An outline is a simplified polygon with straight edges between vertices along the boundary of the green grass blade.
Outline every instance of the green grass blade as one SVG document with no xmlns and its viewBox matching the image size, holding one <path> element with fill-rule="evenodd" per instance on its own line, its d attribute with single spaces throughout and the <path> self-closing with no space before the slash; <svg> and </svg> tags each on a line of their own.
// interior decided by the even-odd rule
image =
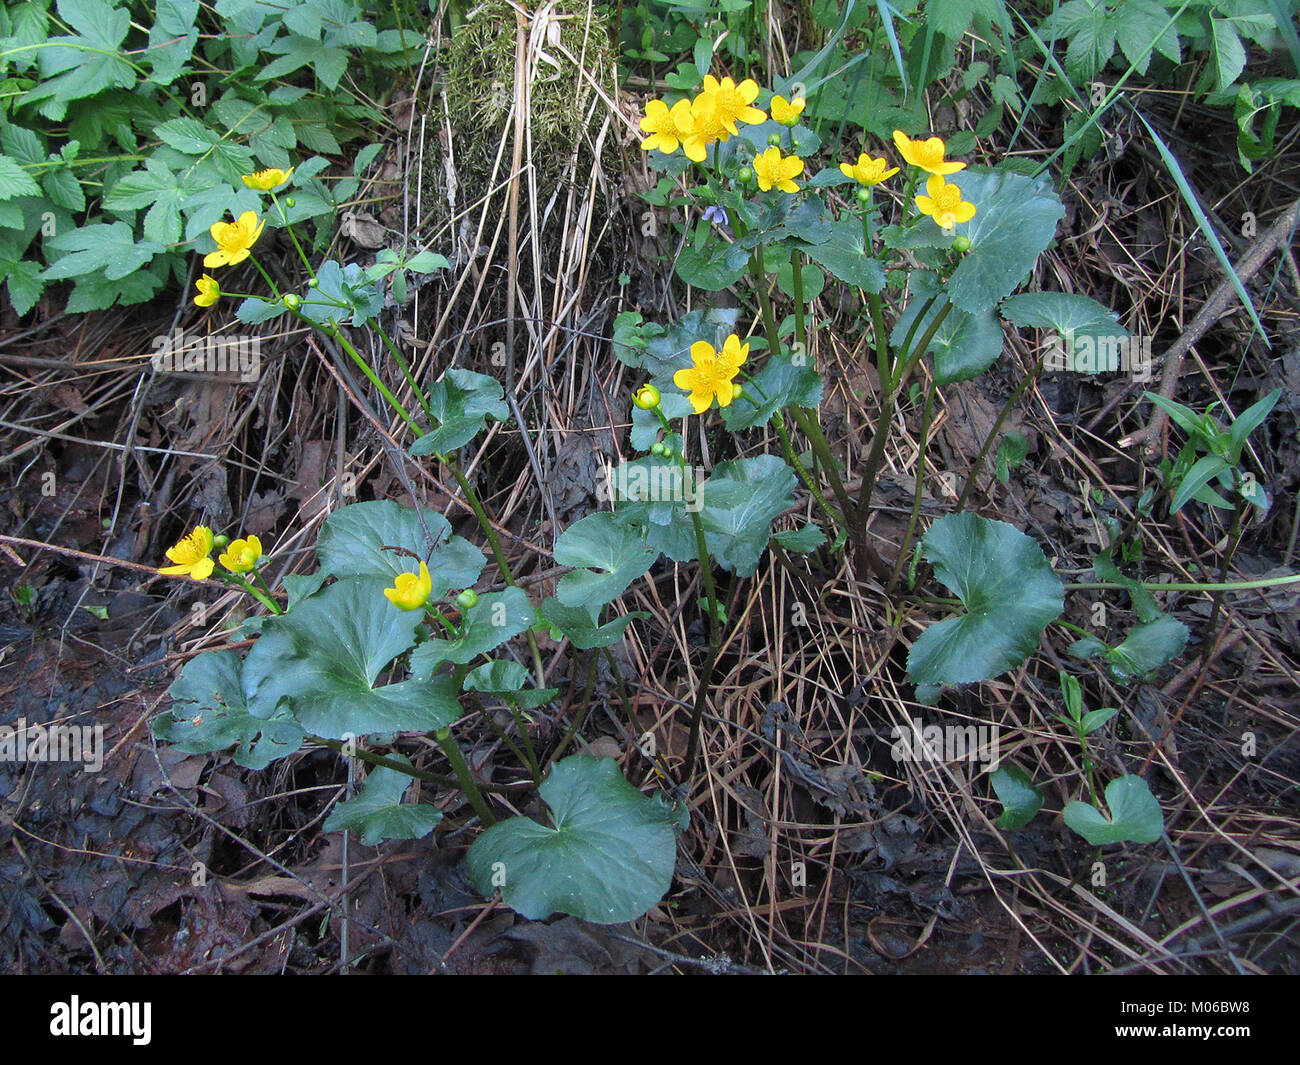
<svg viewBox="0 0 1300 1065">
<path fill-rule="evenodd" d="M 1177 160 L 1156 131 L 1137 108 L 1133 107 L 1133 111 L 1148 130 L 1166 167 L 1193 215 L 1200 230 L 1205 236 L 1221 265 L 1228 276 L 1239 298 L 1249 313 L 1257 331 L 1267 347 L 1272 347 L 1251 300 L 1210 223 L 1189 185 Z"/>
</svg>

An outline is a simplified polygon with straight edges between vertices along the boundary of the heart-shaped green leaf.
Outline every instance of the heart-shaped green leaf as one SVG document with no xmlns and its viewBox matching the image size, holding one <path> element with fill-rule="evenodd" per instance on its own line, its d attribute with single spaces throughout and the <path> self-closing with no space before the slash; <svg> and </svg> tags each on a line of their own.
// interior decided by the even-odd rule
<svg viewBox="0 0 1300 1065">
<path fill-rule="evenodd" d="M 1110 309 L 1086 296 L 1055 292 L 1031 292 L 1011 296 L 1002 303 L 999 309 L 1003 318 L 1018 326 L 1055 330 L 1059 347 L 1044 364 L 1047 369 L 1092 373 L 1120 369 L 1120 350 L 1125 349 L 1130 336 L 1120 325 L 1117 317 Z"/>
<path fill-rule="evenodd" d="M 744 382 L 744 394 L 722 410 L 724 422 L 730 431 L 765 426 L 776 411 L 795 405 L 807 408 L 817 408 L 821 402 L 823 387 L 821 379 L 808 363 L 804 354 L 802 364 L 796 364 L 793 359 L 781 356 L 771 356 L 751 381 Z"/>
<path fill-rule="evenodd" d="M 484 832 L 469 850 L 466 861 L 468 874 L 475 887 L 486 896 L 499 887 L 506 904 L 528 919 L 539 920 L 559 911 L 602 925 L 636 920 L 664 896 L 672 882 L 676 848 L 674 831 L 664 806 L 652 797 L 643 796 L 622 776 L 615 760 L 573 756 L 558 762 L 539 790 L 555 824 L 552 829 L 520 816 L 501 822 Z"/>
<path fill-rule="evenodd" d="M 493 660 L 470 671 L 463 683 L 464 691 L 476 691 L 500 697 L 524 709 L 533 709 L 550 701 L 559 693 L 557 688 L 536 689 L 528 687 L 531 675 L 522 664 L 509 660 Z"/>
<path fill-rule="evenodd" d="M 1155 619 L 1135 625 L 1126 638 L 1113 649 L 1092 637 L 1086 637 L 1069 646 L 1069 653 L 1083 659 L 1100 655 L 1106 662 L 1115 680 L 1125 681 L 1141 678 L 1171 661 L 1184 651 L 1190 632 L 1183 623 L 1166 615 L 1161 615 Z"/>
<path fill-rule="evenodd" d="M 429 387 L 427 395 L 430 410 L 439 425 L 415 441 L 409 451 L 412 456 L 449 453 L 465 445 L 482 429 L 485 417 L 504 422 L 509 416 L 509 409 L 504 400 L 504 388 L 495 378 L 460 368 L 452 368 L 438 381 Z"/>
<path fill-rule="evenodd" d="M 1043 804 L 1043 795 L 1025 771 L 1017 766 L 1006 765 L 1000 767 L 991 774 L 991 784 L 998 799 L 1003 805 L 1003 812 L 996 823 L 999 828 L 1010 831 L 1023 827 L 1033 818 Z"/>
<path fill-rule="evenodd" d="M 245 662 L 243 680 L 251 712 L 268 715 L 287 697 L 295 719 L 310 733 L 336 739 L 378 732 L 427 731 L 448 725 L 460 716 L 460 708 L 448 679 L 412 680 L 376 687 L 374 682 L 389 663 L 412 647 L 423 613 L 395 608 L 371 579 L 345 578 L 298 604 L 290 614 L 268 620 Z"/>
<path fill-rule="evenodd" d="M 692 245 L 684 246 L 678 258 L 676 268 L 678 277 L 689 286 L 704 291 L 719 291 L 734 285 L 744 274 L 749 264 L 749 252 L 738 245 L 715 239 L 702 251 Z"/>
<path fill-rule="evenodd" d="M 650 616 L 647 612 L 637 611 L 616 618 L 603 625 L 598 624 L 599 608 L 594 606 L 568 607 L 552 596 L 544 600 L 538 609 L 541 621 L 567 639 L 578 649 L 587 650 L 611 646 L 621 638 L 628 624 L 633 620 Z"/>
<path fill-rule="evenodd" d="M 402 803 L 402 798 L 413 782 L 412 777 L 394 769 L 378 767 L 370 771 L 357 797 L 335 806 L 324 823 L 325 831 L 351 830 L 361 834 L 361 841 L 367 845 L 376 845 L 386 839 L 419 839 L 429 834 L 442 818 L 441 810 L 431 805 Z M 392 753 L 388 758 L 410 765 L 409 759 Z"/>
<path fill-rule="evenodd" d="M 304 738 L 303 730 L 282 708 L 268 717 L 255 716 L 250 710 L 245 694 L 241 659 L 233 650 L 203 652 L 187 662 L 180 676 L 168 690 L 174 704 L 170 710 L 154 720 L 153 734 L 189 753 L 206 753 L 237 746 L 233 761 L 249 769 L 263 769 L 273 761 L 294 753 L 300 748 Z"/>
<path fill-rule="evenodd" d="M 1093 846 L 1124 842 L 1149 843 L 1159 840 L 1164 830 L 1163 814 L 1145 779 L 1127 774 L 1114 780 L 1106 787 L 1105 796 L 1110 813 L 1109 819 L 1091 805 L 1078 801 L 1067 804 L 1063 812 L 1064 822 Z"/>
<path fill-rule="evenodd" d="M 658 555 L 648 548 L 641 533 L 621 523 L 611 512 L 599 511 L 583 518 L 566 529 L 555 542 L 554 560 L 562 565 L 575 567 L 575 571 L 565 575 L 558 583 L 556 595 L 562 604 L 572 607 L 603 605 L 620 595 L 635 580 L 645 573 Z M 676 473 L 674 465 L 665 468 Z"/>
<path fill-rule="evenodd" d="M 814 550 L 826 541 L 826 536 L 820 527 L 813 522 L 794 530 L 784 530 L 774 534 L 773 539 L 785 550 L 800 554 L 806 554 Z"/>
<path fill-rule="evenodd" d="M 931 339 L 927 352 L 934 360 L 936 384 L 944 385 L 975 378 L 996 361 L 1003 348 L 1003 331 L 991 309 L 972 314 L 954 307 L 946 315 Z M 891 334 L 890 342 L 900 352 L 910 333 L 914 345 L 919 343 L 945 305 L 942 287 L 934 273 L 917 271 L 911 279 L 913 295 Z M 918 314 L 932 296 L 939 296 L 929 306 L 919 326 L 913 327 Z"/>
<path fill-rule="evenodd" d="M 833 222 L 824 241 L 816 244 L 798 244 L 797 249 L 842 282 L 860 288 L 869 293 L 878 293 L 883 289 L 885 282 L 885 269 L 866 246 L 861 223 L 854 217 Z"/>
<path fill-rule="evenodd" d="M 1034 652 L 1047 625 L 1059 617 L 1063 609 L 1063 585 L 1049 565 L 1040 547 L 1030 538 L 1008 524 L 965 512 L 940 518 L 923 537 L 923 556 L 934 565 L 935 576 L 963 602 L 968 612 L 928 626 L 913 646 L 908 659 L 908 672 L 917 684 L 957 684 L 983 681 L 1018 666 Z"/>
</svg>

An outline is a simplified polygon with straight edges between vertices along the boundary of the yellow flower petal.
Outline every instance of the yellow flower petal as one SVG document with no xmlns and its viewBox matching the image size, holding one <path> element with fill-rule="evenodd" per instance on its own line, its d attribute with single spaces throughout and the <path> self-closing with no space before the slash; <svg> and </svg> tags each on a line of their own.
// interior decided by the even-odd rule
<svg viewBox="0 0 1300 1065">
<path fill-rule="evenodd" d="M 201 307 L 211 306 L 219 299 L 221 294 L 219 285 L 216 280 L 205 273 L 196 283 L 199 294 L 194 297 L 194 303 Z"/>
<path fill-rule="evenodd" d="M 392 604 L 402 610 L 410 611 L 422 608 L 429 598 L 432 588 L 431 575 L 425 562 L 421 561 L 418 575 L 408 572 L 396 576 L 393 588 L 384 588 L 384 594 Z"/>
</svg>

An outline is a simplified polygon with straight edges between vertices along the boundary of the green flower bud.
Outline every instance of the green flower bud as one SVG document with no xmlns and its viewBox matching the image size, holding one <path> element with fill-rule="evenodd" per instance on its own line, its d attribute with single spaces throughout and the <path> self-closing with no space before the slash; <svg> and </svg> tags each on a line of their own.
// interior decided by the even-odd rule
<svg viewBox="0 0 1300 1065">
<path fill-rule="evenodd" d="M 768 145 L 771 147 L 780 147 L 782 143 L 782 136 L 777 133 L 772 133 L 768 139 Z"/>
<path fill-rule="evenodd" d="M 456 598 L 457 605 L 462 611 L 466 611 L 476 606 L 479 601 L 479 596 L 471 589 L 466 589 L 460 593 Z"/>
<path fill-rule="evenodd" d="M 737 176 L 737 181 L 743 185 L 748 185 L 754 182 L 755 175 L 751 167 L 744 167 L 739 170 Z"/>
<path fill-rule="evenodd" d="M 287 206 L 291 208 L 295 206 L 296 200 L 292 197 L 286 197 L 285 202 Z"/>
<path fill-rule="evenodd" d="M 962 235 L 956 237 L 952 244 L 952 250 L 962 255 L 971 248 L 971 241 L 969 237 Z"/>
<path fill-rule="evenodd" d="M 297 310 L 301 303 L 300 297 L 292 293 L 288 293 L 282 296 L 283 305 L 290 310 Z"/>
<path fill-rule="evenodd" d="M 214 548 L 224 548 L 229 545 L 230 541 L 229 537 L 224 535 L 214 536 Z"/>
<path fill-rule="evenodd" d="M 659 390 L 651 384 L 647 383 L 637 390 L 633 398 L 633 402 L 639 409 L 650 410 L 659 406 L 661 398 Z"/>
<path fill-rule="evenodd" d="M 868 205 L 872 199 L 872 191 L 867 188 L 859 188 L 856 192 L 856 198 L 858 202 L 864 206 Z"/>
<path fill-rule="evenodd" d="M 307 281 L 307 286 L 311 288 L 315 288 L 318 286 L 319 282 L 317 278 L 313 277 Z"/>
<path fill-rule="evenodd" d="M 650 450 L 652 455 L 660 457 L 666 457 L 669 453 L 667 446 L 660 441 L 656 441 L 652 446 Z"/>
</svg>

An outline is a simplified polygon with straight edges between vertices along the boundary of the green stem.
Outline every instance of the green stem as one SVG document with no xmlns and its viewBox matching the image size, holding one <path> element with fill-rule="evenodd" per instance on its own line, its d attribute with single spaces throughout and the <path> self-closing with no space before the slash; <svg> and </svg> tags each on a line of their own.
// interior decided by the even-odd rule
<svg viewBox="0 0 1300 1065">
<path fill-rule="evenodd" d="M 795 334 L 797 349 L 807 356 L 806 311 L 803 289 L 802 268 L 801 256 L 798 250 L 791 250 L 792 285 L 794 294 Z"/>
<path fill-rule="evenodd" d="M 304 252 L 296 235 L 293 225 L 289 222 L 287 215 L 276 194 L 271 191 L 270 196 L 275 205 L 297 251 L 311 278 L 316 280 L 316 274 L 309 259 Z"/>
<path fill-rule="evenodd" d="M 901 543 L 891 577 L 886 587 L 886 592 L 891 592 L 900 577 L 912 543 L 918 521 L 922 503 L 927 451 L 936 386 L 932 377 L 927 383 L 926 396 L 919 442 L 915 489 L 912 509 L 904 537 Z"/>
<path fill-rule="evenodd" d="M 897 375 L 889 375 L 881 382 L 884 392 L 881 411 L 870 451 L 862 474 L 863 482 L 858 506 L 856 511 L 857 533 L 856 540 L 860 545 L 867 542 L 866 526 L 869 515 L 869 506 L 878 474 L 884 458 L 885 445 L 889 434 L 898 393 L 927 349 L 930 342 L 952 307 L 952 303 L 945 303 L 919 342 L 899 359 Z"/>
<path fill-rule="evenodd" d="M 848 531 L 848 522 L 843 514 L 833 509 L 823 495 L 811 475 L 800 461 L 795 453 L 781 411 L 774 411 L 772 420 L 778 434 L 783 454 L 786 460 L 797 473 L 827 518 L 839 528 Z"/>
<path fill-rule="evenodd" d="M 318 744 L 347 757 L 355 757 L 377 767 L 391 769 L 416 779 L 442 787 L 455 788 L 459 786 L 459 782 L 454 778 L 424 770 L 415 767 L 360 748 L 347 749 L 342 741 L 312 735 L 307 737 L 310 742 Z M 502 793 L 534 788 L 532 783 L 520 783 L 511 785 L 497 785 L 487 784 L 481 785 L 482 790 L 491 792 Z"/>
<path fill-rule="evenodd" d="M 504 580 L 508 585 L 515 586 L 513 573 L 502 548 L 495 529 L 487 515 L 482 503 L 455 457 L 451 455 L 438 456 L 451 471 L 470 505 L 490 545 L 495 560 Z M 534 670 L 538 687 L 544 688 L 546 684 L 545 669 L 535 635 L 531 628 L 525 631 L 534 665 Z"/>
<path fill-rule="evenodd" d="M 435 738 L 451 765 L 459 785 L 484 825 L 490 827 L 495 824 L 496 820 L 485 800 L 449 728 L 443 728 L 433 733 Z"/>
<path fill-rule="evenodd" d="M 380 392 L 393 410 L 398 413 L 417 437 L 421 434 L 413 417 L 387 387 L 374 371 L 367 360 L 357 352 L 355 348 L 342 333 L 336 322 L 331 317 L 323 331 L 340 344 L 371 382 Z"/>
<path fill-rule="evenodd" d="M 721 649 L 721 629 L 718 615 L 719 609 L 708 550 L 702 522 L 697 510 L 692 510 L 691 516 L 696 536 L 697 552 L 700 561 L 702 582 L 707 596 L 709 623 L 709 648 L 704 669 L 701 674 L 692 715 L 688 746 L 682 779 L 686 781 L 691 778 L 698 749 L 701 726 L 706 702 L 709 695 L 713 674 Z"/>
<path fill-rule="evenodd" d="M 217 577 L 229 585 L 238 588 L 254 596 L 274 614 L 279 615 L 284 613 L 283 609 L 270 597 L 269 592 L 265 593 L 248 581 L 238 575 L 220 572 L 216 572 Z"/>
</svg>

